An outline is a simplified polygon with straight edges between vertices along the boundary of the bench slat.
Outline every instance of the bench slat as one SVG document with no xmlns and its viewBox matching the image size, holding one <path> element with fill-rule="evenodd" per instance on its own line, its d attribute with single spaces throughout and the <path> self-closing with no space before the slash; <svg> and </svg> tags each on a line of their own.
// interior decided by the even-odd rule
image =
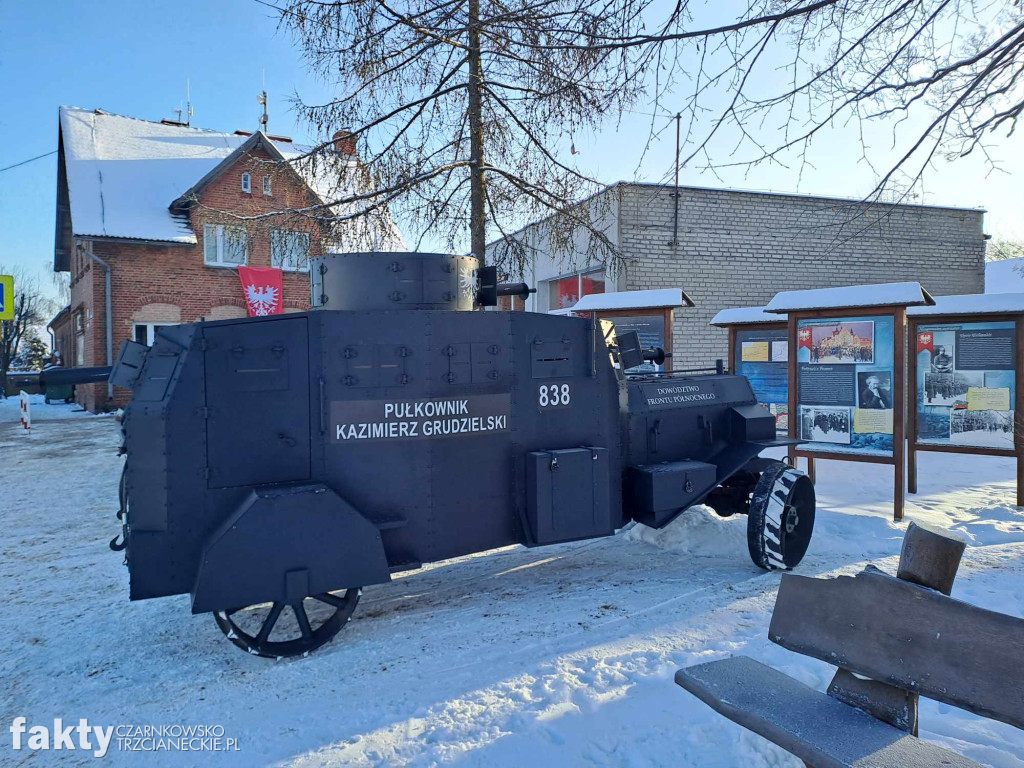
<svg viewBox="0 0 1024 768">
<path fill-rule="evenodd" d="M 855 577 L 819 579 L 783 574 L 768 638 L 790 650 L 835 664 L 851 671 L 1022 728 L 1024 722 L 1024 620 L 982 609 L 869 568 Z"/>
<path fill-rule="evenodd" d="M 766 738 L 816 768 L 981 768 L 980 764 L 899 730 L 811 688 L 776 670 L 747 657 L 736 657 L 678 670 L 675 681 L 724 716 Z"/>
</svg>

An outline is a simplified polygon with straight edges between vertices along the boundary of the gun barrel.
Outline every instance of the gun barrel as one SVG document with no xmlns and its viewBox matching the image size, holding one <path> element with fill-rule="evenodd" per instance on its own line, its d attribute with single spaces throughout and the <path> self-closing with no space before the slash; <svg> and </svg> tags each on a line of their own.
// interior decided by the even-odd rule
<svg viewBox="0 0 1024 768">
<path fill-rule="evenodd" d="M 107 383 L 113 366 L 100 366 L 98 367 L 82 367 L 68 368 L 56 367 L 39 372 L 39 382 L 43 387 L 93 383 Z"/>
<path fill-rule="evenodd" d="M 496 290 L 497 296 L 516 296 L 525 301 L 530 294 L 536 292 L 536 288 L 531 288 L 525 283 L 501 283 L 497 285 Z"/>
</svg>

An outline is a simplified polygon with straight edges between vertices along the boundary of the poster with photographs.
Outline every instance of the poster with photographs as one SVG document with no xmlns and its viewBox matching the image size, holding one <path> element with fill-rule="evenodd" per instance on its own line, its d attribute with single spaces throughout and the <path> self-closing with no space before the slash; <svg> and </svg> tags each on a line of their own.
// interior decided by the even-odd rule
<svg viewBox="0 0 1024 768">
<path fill-rule="evenodd" d="M 800 406 L 799 439 L 819 443 L 829 443 L 843 445 L 850 445 L 852 429 L 851 420 L 851 410 L 845 407 L 823 406 Z"/>
<path fill-rule="evenodd" d="M 951 408 L 950 413 L 950 443 L 956 445 L 1013 449 L 1014 411 L 978 410 L 970 410 L 966 408 Z"/>
<path fill-rule="evenodd" d="M 917 439 L 919 443 L 985 448 L 1013 449 L 1014 436 L 1014 407 L 1016 387 L 1016 331 L 1014 321 L 922 325 L 918 327 L 916 339 L 911 339 L 911 352 L 917 354 Z"/>
<path fill-rule="evenodd" d="M 802 324 L 798 336 L 798 348 L 809 353 L 807 362 L 817 364 L 870 364 L 874 362 L 874 320 L 843 320 Z"/>
<path fill-rule="evenodd" d="M 929 371 L 924 374 L 923 393 L 923 400 L 925 405 L 950 407 L 959 406 L 966 406 L 966 399 L 968 391 L 972 388 L 984 387 L 984 375 L 980 372 L 960 372 L 936 373 Z"/>
<path fill-rule="evenodd" d="M 788 329 L 738 328 L 736 334 L 736 358 L 733 362 L 735 372 L 747 378 L 759 402 L 770 410 L 776 417 L 776 432 L 785 433 L 788 429 Z"/>
<path fill-rule="evenodd" d="M 810 442 L 801 446 L 802 450 L 890 456 L 893 451 L 894 363 L 894 319 L 890 316 L 804 320 L 797 323 L 797 387 L 799 437 Z"/>
</svg>

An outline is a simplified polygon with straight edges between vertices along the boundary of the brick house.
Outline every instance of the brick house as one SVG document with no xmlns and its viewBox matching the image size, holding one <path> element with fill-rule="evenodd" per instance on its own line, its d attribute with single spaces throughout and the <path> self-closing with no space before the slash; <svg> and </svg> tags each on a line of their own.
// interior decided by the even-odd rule
<svg viewBox="0 0 1024 768">
<path fill-rule="evenodd" d="M 528 245 L 531 255 L 522 274 L 509 276 L 535 286 L 538 292 L 514 308 L 545 312 L 570 307 L 583 296 L 606 292 L 672 288 L 684 290 L 697 306 L 672 312 L 673 368 L 700 368 L 727 356 L 727 331 L 707 326 L 718 310 L 730 307 L 765 305 L 778 291 L 786 290 L 918 280 L 933 296 L 984 292 L 985 239 L 983 210 L 926 205 L 868 204 L 850 199 L 684 186 L 678 192 L 670 185 L 620 183 L 605 188 L 590 200 L 593 218 L 621 255 L 621 263 L 606 266 L 592 260 L 588 234 L 578 233 L 572 253 L 550 247 L 545 219 L 509 235 Z M 500 240 L 487 245 L 492 255 L 504 244 Z"/>
<path fill-rule="evenodd" d="M 405 250 L 394 225 L 369 229 L 354 241 L 340 242 L 319 218 L 293 213 L 328 201 L 331 184 L 325 164 L 316 171 L 299 163 L 283 162 L 302 157 L 308 148 L 293 145 L 290 139 L 255 132 L 225 133 L 200 129 L 171 121 L 152 122 L 93 110 L 61 107 L 59 125 L 58 170 L 54 271 L 70 273 L 71 302 L 49 323 L 66 366 L 109 365 L 126 338 L 149 344 L 162 325 L 246 317 L 245 303 L 236 266 L 244 265 L 282 268 L 284 312 L 298 312 L 310 309 L 308 258 L 324 251 Z M 78 386 L 76 400 L 91 412 L 125 404 L 130 393 L 100 385 Z M 352 140 L 339 131 L 333 148 L 343 166 L 357 163 Z"/>
</svg>

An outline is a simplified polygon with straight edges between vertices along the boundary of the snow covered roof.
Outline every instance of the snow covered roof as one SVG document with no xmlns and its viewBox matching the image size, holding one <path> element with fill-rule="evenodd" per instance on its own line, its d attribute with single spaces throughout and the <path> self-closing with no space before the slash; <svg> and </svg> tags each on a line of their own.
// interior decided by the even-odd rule
<svg viewBox="0 0 1024 768">
<path fill-rule="evenodd" d="M 1016 258 L 997 261 L 987 262 L 985 266 L 985 293 L 1011 293 L 1024 292 L 1024 258 Z"/>
<path fill-rule="evenodd" d="M 900 282 L 879 284 L 847 286 L 828 288 L 779 292 L 765 307 L 765 312 L 782 314 L 792 311 L 862 307 L 930 305 L 936 303 L 932 296 L 917 282 Z"/>
<path fill-rule="evenodd" d="M 745 307 L 720 310 L 708 325 L 720 327 L 734 325 L 784 322 L 786 318 L 776 313 L 767 313 L 763 307 Z"/>
<path fill-rule="evenodd" d="M 695 306 L 694 302 L 688 297 L 682 289 L 673 288 L 614 292 L 587 295 L 583 297 L 571 308 L 572 312 L 669 307 L 691 307 Z"/>
<path fill-rule="evenodd" d="M 956 295 L 936 297 L 934 306 L 919 306 L 908 309 L 907 316 L 956 315 L 989 314 L 1024 314 L 1024 292 L 1017 293 L 1004 293 Z"/>
<path fill-rule="evenodd" d="M 311 148 L 259 134 L 243 135 L 150 121 L 81 108 L 60 107 L 60 125 L 73 235 L 196 244 L 197 240 L 186 215 L 169 207 L 214 174 L 222 163 L 245 145 L 259 140 L 288 160 L 304 156 Z M 322 200 L 337 183 L 323 177 L 324 169 L 314 172 L 309 164 L 298 162 L 295 169 Z M 401 242 L 397 230 L 391 234 Z"/>
<path fill-rule="evenodd" d="M 196 199 L 202 190 L 234 163 L 258 149 L 265 151 L 274 161 L 284 161 L 288 159 L 269 136 L 260 130 L 244 139 L 239 145 L 200 179 L 178 197 L 171 205 L 172 212 L 187 210 L 192 200 Z M 317 195 L 319 202 L 327 202 Z M 309 183 L 304 179 L 300 178 L 303 183 Z"/>
<path fill-rule="evenodd" d="M 243 136 L 153 122 L 91 110 L 61 106 L 60 121 L 74 235 L 110 237 L 188 243 L 196 243 L 196 238 L 185 217 L 172 215 L 169 205 L 213 169 L 247 139 Z"/>
</svg>

